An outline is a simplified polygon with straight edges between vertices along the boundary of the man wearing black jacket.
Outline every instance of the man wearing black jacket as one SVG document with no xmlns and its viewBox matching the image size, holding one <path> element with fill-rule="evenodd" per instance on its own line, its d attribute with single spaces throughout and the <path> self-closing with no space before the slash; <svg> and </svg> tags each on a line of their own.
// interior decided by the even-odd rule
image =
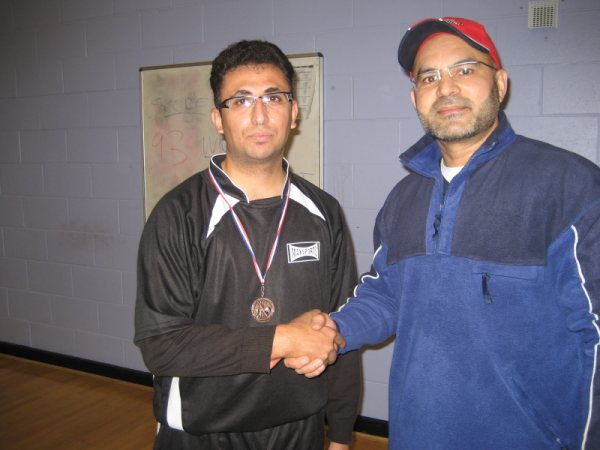
<svg viewBox="0 0 600 450">
<path fill-rule="evenodd" d="M 275 45 L 262 41 L 241 41 L 226 48 L 214 61 L 210 80 L 216 102 L 211 116 L 217 131 L 224 136 L 227 146 L 226 154 L 214 156 L 208 169 L 196 174 L 165 195 L 153 210 L 143 231 L 139 251 L 135 341 L 154 377 L 154 412 L 160 424 L 155 449 L 202 449 L 309 450 L 323 448 L 325 416 L 328 421 L 329 450 L 348 449 L 357 410 L 360 381 L 357 354 L 344 355 L 323 375 L 309 380 L 289 369 L 279 360 L 307 355 L 326 364 L 335 359 L 338 342 L 333 329 L 312 330 L 309 310 L 333 311 L 346 300 L 357 280 L 355 263 L 349 233 L 337 200 L 291 172 L 282 152 L 299 110 L 291 92 L 293 68 L 286 56 Z"/>
</svg>

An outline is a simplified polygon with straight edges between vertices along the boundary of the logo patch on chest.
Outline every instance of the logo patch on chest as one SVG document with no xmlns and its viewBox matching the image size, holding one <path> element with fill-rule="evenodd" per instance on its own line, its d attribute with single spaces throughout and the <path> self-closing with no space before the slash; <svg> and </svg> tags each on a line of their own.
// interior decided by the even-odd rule
<svg viewBox="0 0 600 450">
<path fill-rule="evenodd" d="M 296 263 L 314 261 L 320 261 L 320 242 L 307 242 L 289 243 L 286 245 L 287 249 L 287 253 L 288 263 Z"/>
</svg>

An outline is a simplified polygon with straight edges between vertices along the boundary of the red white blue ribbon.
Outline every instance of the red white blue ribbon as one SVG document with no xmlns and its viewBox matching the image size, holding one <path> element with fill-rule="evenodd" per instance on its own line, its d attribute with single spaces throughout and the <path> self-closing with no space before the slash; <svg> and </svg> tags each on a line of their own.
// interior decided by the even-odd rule
<svg viewBox="0 0 600 450">
<path fill-rule="evenodd" d="M 221 197 L 227 205 L 239 232 L 246 247 L 252 258 L 253 265 L 261 285 L 261 295 L 264 295 L 264 290 L 265 280 L 273 260 L 278 245 L 279 239 L 286 215 L 289 202 L 290 192 L 290 183 L 288 179 L 286 190 L 286 196 L 274 241 L 268 257 L 264 272 L 264 274 L 261 270 L 258 263 L 248 235 L 243 224 L 226 197 L 221 187 L 212 173 L 210 169 L 208 170 L 212 182 Z"/>
</svg>

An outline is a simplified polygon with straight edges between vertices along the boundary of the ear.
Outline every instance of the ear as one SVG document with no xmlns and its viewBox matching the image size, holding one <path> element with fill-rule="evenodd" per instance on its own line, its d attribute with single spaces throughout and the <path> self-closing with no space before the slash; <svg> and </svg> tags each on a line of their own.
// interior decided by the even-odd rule
<svg viewBox="0 0 600 450">
<path fill-rule="evenodd" d="M 211 119 L 215 128 L 219 134 L 223 134 L 224 133 L 222 123 L 221 111 L 217 108 L 216 107 L 211 109 Z"/>
<path fill-rule="evenodd" d="M 508 72 L 504 69 L 500 69 L 496 71 L 495 77 L 495 81 L 497 86 L 499 99 L 498 99 L 501 104 L 507 94 L 508 84 Z"/>
<path fill-rule="evenodd" d="M 290 129 L 295 129 L 297 126 L 296 120 L 297 120 L 299 110 L 297 100 L 293 98 L 292 102 L 291 121 Z"/>
<path fill-rule="evenodd" d="M 416 96 L 415 92 L 415 88 L 413 86 L 410 91 L 411 102 L 412 102 L 414 108 L 416 109 L 416 100 L 415 96 Z"/>
</svg>

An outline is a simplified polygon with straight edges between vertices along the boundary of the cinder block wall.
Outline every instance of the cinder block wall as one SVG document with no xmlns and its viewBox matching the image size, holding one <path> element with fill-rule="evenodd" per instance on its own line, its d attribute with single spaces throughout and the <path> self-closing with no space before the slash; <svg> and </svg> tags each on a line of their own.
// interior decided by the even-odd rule
<svg viewBox="0 0 600 450">
<path fill-rule="evenodd" d="M 600 5 L 597 0 L 561 0 L 558 29 L 528 30 L 527 24 L 528 1 L 424 0 L 417 3 L 403 0 L 7 0 L 0 3 L 0 266 L 0 340 L 137 369 L 145 368 L 132 342 L 136 252 L 143 221 L 139 67 L 210 60 L 229 43 L 242 38 L 262 38 L 275 42 L 288 53 L 322 52 L 325 59 L 325 188 L 342 202 L 350 223 L 361 270 L 368 269 L 372 250 L 371 233 L 375 215 L 390 188 L 405 174 L 397 162 L 397 155 L 423 134 L 409 100 L 410 85 L 396 63 L 396 47 L 406 27 L 414 21 L 429 16 L 456 15 L 479 19 L 489 28 L 511 77 L 511 96 L 507 111 L 517 132 L 557 144 L 599 163 L 600 71 Z M 387 420 L 387 379 L 392 345 L 364 351 L 365 395 L 361 415 Z"/>
</svg>

